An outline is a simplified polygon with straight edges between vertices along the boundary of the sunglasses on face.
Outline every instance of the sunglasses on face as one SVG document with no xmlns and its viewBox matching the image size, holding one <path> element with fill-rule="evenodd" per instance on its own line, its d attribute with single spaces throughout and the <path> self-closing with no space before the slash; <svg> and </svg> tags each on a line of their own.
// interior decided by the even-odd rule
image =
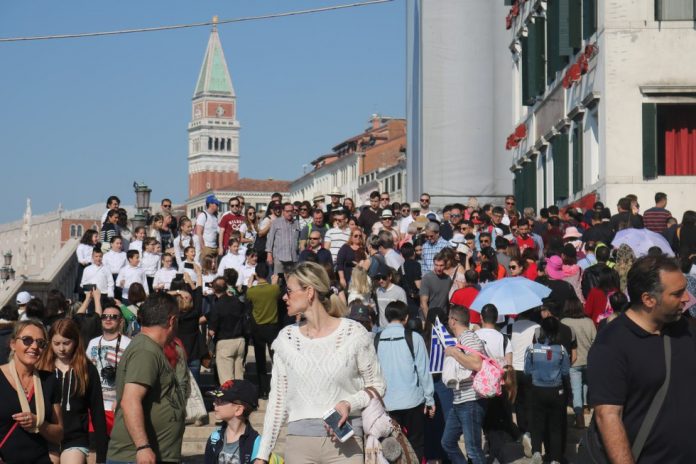
<svg viewBox="0 0 696 464">
<path fill-rule="evenodd" d="M 232 208 L 236 208 L 240 206 L 239 204 L 230 204 L 231 209 Z"/>
<path fill-rule="evenodd" d="M 512 270 L 517 270 L 518 268 L 518 266 L 515 266 L 511 265 L 508 267 Z"/>
<path fill-rule="evenodd" d="M 506 202 L 507 205 L 515 205 L 515 202 Z"/>
<path fill-rule="evenodd" d="M 402 213 L 408 213 L 411 211 L 408 209 L 402 209 Z"/>
<path fill-rule="evenodd" d="M 431 201 L 428 199 L 420 199 L 420 202 L 423 203 L 428 203 Z"/>
<path fill-rule="evenodd" d="M 322 238 L 318 237 L 310 237 L 310 240 L 319 240 Z"/>
<path fill-rule="evenodd" d="M 450 217 L 453 218 L 460 218 L 463 216 L 460 214 L 450 214 Z"/>
<path fill-rule="evenodd" d="M 165 204 L 161 206 L 164 208 L 171 208 L 172 205 L 170 204 Z"/>
<path fill-rule="evenodd" d="M 375 280 L 378 281 L 382 281 L 386 280 L 386 276 L 382 275 L 377 275 L 376 277 L 375 275 Z"/>
<path fill-rule="evenodd" d="M 48 341 L 42 338 L 36 339 L 30 336 L 24 336 L 16 338 L 21 341 L 25 347 L 29 348 L 32 344 L 36 342 L 37 347 L 41 350 L 45 349 L 48 345 Z"/>
<path fill-rule="evenodd" d="M 120 315 L 116 314 L 102 314 L 101 316 L 101 320 L 118 320 L 122 317 Z"/>
</svg>

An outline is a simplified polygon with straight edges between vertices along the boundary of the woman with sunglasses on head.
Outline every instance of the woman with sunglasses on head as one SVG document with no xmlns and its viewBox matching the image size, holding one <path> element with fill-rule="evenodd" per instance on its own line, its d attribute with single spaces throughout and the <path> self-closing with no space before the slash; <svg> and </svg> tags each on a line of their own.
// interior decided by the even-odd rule
<svg viewBox="0 0 696 464">
<path fill-rule="evenodd" d="M 258 220 L 255 208 L 251 206 L 246 209 L 244 222 L 240 225 L 239 230 L 241 237 L 241 242 L 243 245 L 248 244 L 251 246 L 255 243 L 258 232 Z"/>
<path fill-rule="evenodd" d="M 107 447 L 105 414 L 99 373 L 94 365 L 88 361 L 77 324 L 70 319 L 62 319 L 53 324 L 49 333 L 49 346 L 43 354 L 39 364 L 40 369 L 53 372 L 59 384 L 64 433 L 60 446 L 50 446 L 51 461 L 55 464 L 62 462 L 69 463 L 86 463 L 89 453 L 89 434 L 88 425 L 91 419 L 94 429 L 94 436 L 96 440 L 96 462 L 100 463 L 105 462 Z"/>
<path fill-rule="evenodd" d="M 366 258 L 363 241 L 363 234 L 361 229 L 357 228 L 351 230 L 348 241 L 339 249 L 336 260 L 336 266 L 340 285 L 342 289 L 347 290 L 350 284 L 353 268 Z"/>
<path fill-rule="evenodd" d="M 0 366 L 0 398 L 4 399 L 0 403 L 0 459 L 6 463 L 31 463 L 50 464 L 49 451 L 49 442 L 57 446 L 63 438 L 63 428 L 59 385 L 51 372 L 40 371 L 38 365 L 42 355 L 48 346 L 48 337 L 44 327 L 38 320 L 30 319 L 16 323 L 10 342 L 10 363 Z"/>
<path fill-rule="evenodd" d="M 288 422 L 285 458 L 288 463 L 311 462 L 319 464 L 333 462 L 360 464 L 364 462 L 362 431 L 358 420 L 361 411 L 371 399 L 364 388 L 373 387 L 381 396 L 386 389 L 372 338 L 360 323 L 346 318 L 347 309 L 330 287 L 328 275 L 322 267 L 316 263 L 306 262 L 300 264 L 287 275 L 287 292 L 284 297 L 290 318 L 302 314 L 302 321 L 283 328 L 273 344 L 274 355 L 270 397 L 263 428 L 264 432 L 255 464 L 267 463 L 284 421 Z M 339 426 L 350 420 L 355 435 L 342 443 L 327 436 L 323 416 L 333 408 L 340 415 Z"/>
</svg>

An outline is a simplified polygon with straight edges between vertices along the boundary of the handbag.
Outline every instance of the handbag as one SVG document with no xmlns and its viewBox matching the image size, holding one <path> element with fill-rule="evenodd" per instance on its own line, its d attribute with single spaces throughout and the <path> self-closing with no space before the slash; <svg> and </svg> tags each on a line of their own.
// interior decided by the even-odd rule
<svg viewBox="0 0 696 464">
<path fill-rule="evenodd" d="M 196 421 L 202 421 L 209 416 L 207 412 L 201 391 L 194 377 L 189 372 L 189 395 L 186 404 L 186 423 L 192 423 Z"/>
<path fill-rule="evenodd" d="M 668 335 L 663 336 L 665 359 L 666 376 L 664 381 L 651 403 L 634 441 L 631 447 L 631 452 L 635 462 L 637 462 L 649 435 L 662 406 L 669 386 L 671 374 L 671 341 Z M 609 464 L 610 462 L 603 445 L 601 437 L 594 414 L 587 430 L 584 433 L 579 443 L 577 458 L 577 463 L 602 464 Z"/>
</svg>

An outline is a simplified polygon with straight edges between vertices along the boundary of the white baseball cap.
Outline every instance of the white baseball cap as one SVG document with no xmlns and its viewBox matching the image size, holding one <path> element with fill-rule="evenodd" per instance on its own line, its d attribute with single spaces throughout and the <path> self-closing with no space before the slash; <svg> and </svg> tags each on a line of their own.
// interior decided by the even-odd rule
<svg viewBox="0 0 696 464">
<path fill-rule="evenodd" d="M 23 292 L 18 293 L 16 299 L 16 303 L 18 306 L 25 305 L 34 298 L 30 293 L 26 291 L 21 291 Z"/>
</svg>

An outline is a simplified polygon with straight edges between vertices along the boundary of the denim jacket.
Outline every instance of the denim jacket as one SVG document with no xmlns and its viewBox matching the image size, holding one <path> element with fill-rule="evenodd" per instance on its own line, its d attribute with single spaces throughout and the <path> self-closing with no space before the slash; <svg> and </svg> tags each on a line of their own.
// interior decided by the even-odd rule
<svg viewBox="0 0 696 464">
<path fill-rule="evenodd" d="M 527 349 L 525 356 L 524 372 L 532 377 L 532 385 L 540 387 L 558 387 L 563 385 L 563 377 L 569 375 L 570 362 L 569 357 L 563 346 L 558 344 L 551 345 L 536 343 Z"/>
</svg>

